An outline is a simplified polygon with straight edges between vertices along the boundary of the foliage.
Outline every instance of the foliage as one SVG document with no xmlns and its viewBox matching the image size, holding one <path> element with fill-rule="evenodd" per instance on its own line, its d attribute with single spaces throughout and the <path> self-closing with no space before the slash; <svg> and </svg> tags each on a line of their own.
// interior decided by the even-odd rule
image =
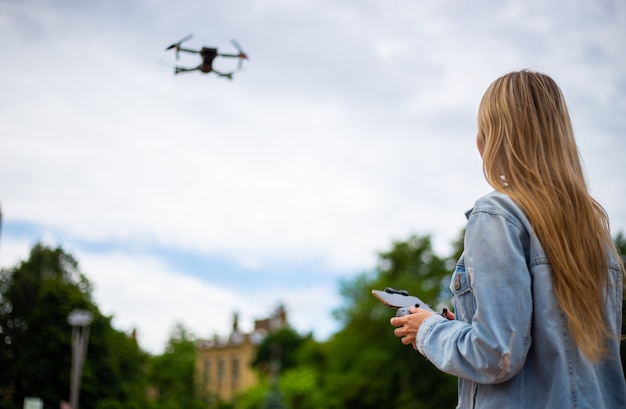
<svg viewBox="0 0 626 409">
<path fill-rule="evenodd" d="M 263 403 L 262 409 L 287 409 L 286 405 L 277 383 L 273 383 L 272 386 L 267 394 Z"/>
<path fill-rule="evenodd" d="M 181 323 L 177 323 L 174 328 L 167 343 L 165 352 L 161 355 L 150 358 L 148 377 L 151 386 L 156 392 L 156 397 L 150 404 L 150 409 L 186 408 L 190 409 L 197 408 L 206 408 L 207 404 L 197 397 L 194 386 L 194 370 L 197 351 L 193 335 Z"/>
<path fill-rule="evenodd" d="M 270 389 L 268 381 L 263 381 L 258 384 L 250 388 L 241 394 L 237 398 L 237 405 L 238 409 L 260 409 L 264 403 L 266 397 Z"/>
<path fill-rule="evenodd" d="M 267 335 L 258 346 L 255 356 L 251 364 L 263 376 L 260 384 L 241 395 L 238 400 L 239 407 L 243 409 L 260 409 L 272 407 L 283 407 L 304 409 L 321 407 L 314 403 L 322 400 L 319 388 L 320 373 L 324 371 L 322 355 L 320 351 L 320 344 L 315 341 L 312 334 L 302 335 L 291 328 L 285 327 Z"/>
<path fill-rule="evenodd" d="M 321 389 L 321 373 L 311 367 L 305 366 L 292 368 L 286 371 L 281 375 L 280 382 L 280 390 L 285 400 L 290 408 L 305 409 L 317 409 L 322 408 L 328 399 Z"/>
<path fill-rule="evenodd" d="M 440 372 L 412 348 L 401 345 L 388 321 L 394 313 L 371 296 L 371 290 L 392 287 L 406 290 L 435 305 L 450 298 L 448 287 L 448 275 L 454 264 L 454 259 L 442 258 L 434 254 L 429 237 L 412 237 L 403 242 L 395 242 L 390 250 L 380 254 L 378 267 L 372 272 L 364 273 L 341 283 L 340 291 L 344 299 L 343 306 L 334 313 L 344 327 L 329 340 L 323 343 L 317 342 L 309 335 L 301 338 L 292 330 L 268 339 L 260 346 L 254 366 L 262 369 L 270 360 L 272 347 L 290 351 L 281 364 L 281 371 L 273 390 L 271 382 L 267 381 L 246 392 L 238 401 L 241 409 L 262 409 L 271 403 L 277 405 L 279 395 L 286 407 L 293 409 L 329 409 L 352 408 L 362 409 L 388 407 L 404 409 L 453 407 L 456 403 L 456 379 Z M 456 257 L 462 250 L 456 247 Z M 458 240 L 457 246 L 462 246 L 462 240 Z"/>
<path fill-rule="evenodd" d="M 258 346 L 255 357 L 250 365 L 265 374 L 269 374 L 273 367 L 279 373 L 296 365 L 296 354 L 299 347 L 307 340 L 313 339 L 311 334 L 304 337 L 299 334 L 292 328 L 286 327 L 278 330 L 267 335 Z"/>
<path fill-rule="evenodd" d="M 336 315 L 344 324 L 344 328 L 332 338 L 328 345 L 328 369 L 325 382 L 327 396 L 336 397 L 337 402 L 331 402 L 329 408 L 377 408 L 384 407 L 405 408 L 430 408 L 453 407 L 456 401 L 456 379 L 440 372 L 411 347 L 403 346 L 395 336 L 389 322 L 393 312 L 375 299 L 371 294 L 371 289 L 382 289 L 386 287 L 404 289 L 426 301 L 431 300 L 434 305 L 449 298 L 450 294 L 446 291 L 450 264 L 449 260 L 435 255 L 429 238 L 412 236 L 406 242 L 395 242 L 391 250 L 380 254 L 378 268 L 372 273 L 364 273 L 342 284 L 341 292 L 346 301 L 341 309 L 336 311 Z"/>
<path fill-rule="evenodd" d="M 90 336 L 82 380 L 80 400 L 84 407 L 97 407 L 96 403 L 112 398 L 129 403 L 126 407 L 142 404 L 141 395 L 136 395 L 137 391 L 142 389 L 142 368 L 145 357 L 133 339 L 111 328 L 110 318 L 102 315 L 92 300 L 92 286 L 80 271 L 76 260 L 60 248 L 53 249 L 37 243 L 31 250 L 29 259 L 12 268 L 0 270 L 0 368 L 0 409 L 21 408 L 24 396 L 36 396 L 42 399 L 45 407 L 58 407 L 60 401 L 69 399 L 71 360 L 71 328 L 67 321 L 68 314 L 75 308 L 89 310 L 95 316 L 90 328 Z"/>
</svg>

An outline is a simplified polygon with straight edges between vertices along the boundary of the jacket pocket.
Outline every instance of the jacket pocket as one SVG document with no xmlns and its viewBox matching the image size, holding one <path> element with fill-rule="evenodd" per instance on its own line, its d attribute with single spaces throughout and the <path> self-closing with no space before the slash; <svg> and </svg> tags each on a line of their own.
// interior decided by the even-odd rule
<svg viewBox="0 0 626 409">
<path fill-rule="evenodd" d="M 450 289 L 454 295 L 455 312 L 457 319 L 461 320 L 465 322 L 470 322 L 475 310 L 475 303 L 470 278 L 467 272 L 463 256 L 462 256 L 457 263 L 456 267 L 451 279 L 450 285 Z"/>
</svg>

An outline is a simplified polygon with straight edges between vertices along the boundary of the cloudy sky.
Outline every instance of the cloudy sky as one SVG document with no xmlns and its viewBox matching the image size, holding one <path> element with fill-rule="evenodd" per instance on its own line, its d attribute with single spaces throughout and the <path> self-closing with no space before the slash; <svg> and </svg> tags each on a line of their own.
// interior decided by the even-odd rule
<svg viewBox="0 0 626 409">
<path fill-rule="evenodd" d="M 120 330 L 138 329 L 140 344 L 149 352 L 160 353 L 175 322 L 181 322 L 197 336 L 227 335 L 235 311 L 245 331 L 283 302 L 294 327 L 323 339 L 338 329 L 330 311 L 339 304 L 338 281 L 375 268 L 378 253 L 412 234 L 430 234 L 442 256 L 465 223 L 463 213 L 479 196 L 489 191 L 475 147 L 476 110 L 483 92 L 492 80 L 513 69 L 528 68 L 549 73 L 561 85 L 569 105 L 592 192 L 610 214 L 614 231 L 626 231 L 626 3 L 622 1 L 546 0 L 425 1 L 325 0 L 134 1 L 0 0 L 0 204 L 3 216 L 0 249 L 0 267 L 10 267 L 24 259 L 35 242 L 61 246 L 78 260 L 82 271 L 94 283 L 96 302 Z M 172 65 L 197 66 L 197 55 L 181 55 L 180 61 L 164 47 L 192 33 L 187 47 L 213 46 L 226 53 L 236 52 L 229 41 L 235 37 L 251 58 L 232 81 L 195 72 L 174 76 Z M 214 66 L 226 71 L 237 66 L 235 61 L 221 58 Z"/>
</svg>

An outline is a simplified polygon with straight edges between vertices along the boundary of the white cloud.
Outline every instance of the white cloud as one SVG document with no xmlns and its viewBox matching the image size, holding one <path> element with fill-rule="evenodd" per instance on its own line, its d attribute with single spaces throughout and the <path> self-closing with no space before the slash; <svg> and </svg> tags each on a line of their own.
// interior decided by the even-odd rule
<svg viewBox="0 0 626 409">
<path fill-rule="evenodd" d="M 104 314 L 114 316 L 113 325 L 128 332 L 137 328 L 140 345 L 150 352 L 156 353 L 162 350 L 174 324 L 178 322 L 182 323 L 198 336 L 213 332 L 221 334 L 228 333 L 233 312 L 244 305 L 244 298 L 226 289 L 169 270 L 154 257 L 119 254 L 85 255 L 81 263 L 83 270 L 87 271 L 95 285 L 94 298 Z"/>
</svg>

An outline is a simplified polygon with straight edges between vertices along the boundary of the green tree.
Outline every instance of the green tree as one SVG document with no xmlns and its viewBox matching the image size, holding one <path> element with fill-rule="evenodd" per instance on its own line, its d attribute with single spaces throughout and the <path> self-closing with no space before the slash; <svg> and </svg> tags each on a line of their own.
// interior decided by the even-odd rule
<svg viewBox="0 0 626 409">
<path fill-rule="evenodd" d="M 91 396 L 96 405 L 91 406 L 100 409 L 104 405 L 114 406 L 119 404 L 125 409 L 142 409 L 146 407 L 146 390 L 147 386 L 146 371 L 149 355 L 140 349 L 133 334 L 128 335 L 113 328 L 111 322 L 111 317 L 100 316 L 92 325 L 87 358 L 90 363 L 89 367 L 85 369 L 81 394 L 85 396 Z M 81 402 L 88 401 L 81 397 Z"/>
<path fill-rule="evenodd" d="M 242 393 L 237 397 L 237 409 L 261 409 L 264 403 L 270 389 L 269 381 L 265 380 L 261 380 L 261 382 Z"/>
<path fill-rule="evenodd" d="M 140 389 L 142 361 L 145 356 L 131 338 L 113 329 L 109 318 L 102 315 L 93 301 L 91 284 L 79 269 L 77 261 L 59 247 L 53 249 L 37 243 L 31 250 L 29 258 L 13 268 L 0 270 L 0 369 L 0 409 L 21 408 L 25 396 L 36 396 L 42 398 L 45 407 L 58 407 L 60 401 L 69 399 L 71 356 L 71 328 L 66 320 L 69 312 L 77 308 L 88 310 L 95 316 L 90 329 L 90 336 L 82 383 L 80 400 L 84 407 L 96 407 L 96 403 L 112 397 L 128 404 L 131 408 L 141 403 L 141 396 L 133 396 Z"/>
<path fill-rule="evenodd" d="M 247 392 L 240 398 L 240 402 L 244 402 L 244 408 L 281 408 L 285 407 L 303 409 L 316 409 L 320 406 L 310 404 L 319 402 L 319 371 L 323 371 L 323 367 L 310 365 L 311 361 L 311 355 L 315 349 L 317 344 L 311 333 L 303 336 L 289 326 L 268 334 L 257 347 L 256 354 L 251 364 L 262 376 L 262 381 L 259 387 Z M 259 405 L 258 398 L 261 394 L 263 396 L 262 405 Z"/>
<path fill-rule="evenodd" d="M 391 407 L 400 409 L 453 407 L 456 402 L 456 379 L 439 371 L 409 346 L 403 346 L 395 336 L 389 322 L 394 313 L 371 296 L 371 290 L 392 287 L 406 290 L 435 305 L 450 298 L 451 294 L 447 291 L 450 269 L 453 264 L 450 259 L 437 256 L 432 249 L 430 238 L 412 236 L 406 241 L 393 243 L 391 250 L 379 254 L 379 263 L 374 272 L 362 274 L 341 284 L 341 293 L 345 300 L 344 306 L 336 311 L 336 316 L 343 324 L 343 329 L 334 335 L 327 345 L 327 370 L 323 380 L 326 396 L 333 397 L 327 401 L 327 408 L 357 408 L 361 409 Z"/>
<path fill-rule="evenodd" d="M 311 334 L 304 336 L 300 335 L 293 328 L 285 327 L 269 334 L 261 341 L 256 350 L 256 354 L 251 365 L 262 373 L 269 374 L 273 366 L 279 373 L 297 365 L 296 356 L 299 347 L 308 339 L 312 338 Z"/>
<path fill-rule="evenodd" d="M 286 370 L 281 376 L 279 384 L 282 395 L 289 408 L 306 409 L 319 409 L 324 407 L 326 401 L 326 397 L 321 389 L 321 373 L 317 371 L 310 366 L 303 365 Z"/>
<path fill-rule="evenodd" d="M 194 386 L 194 371 L 197 352 L 194 336 L 186 329 L 182 323 L 177 323 L 173 329 L 167 344 L 165 351 L 162 355 L 155 356 L 150 359 L 149 373 L 148 377 L 151 387 L 156 391 L 156 398 L 149 406 L 154 409 L 185 408 L 191 409 L 196 408 L 206 408 L 207 404 L 197 395 Z"/>
<path fill-rule="evenodd" d="M 334 313 L 344 327 L 325 342 L 317 342 L 310 334 L 302 338 L 290 329 L 266 339 L 259 347 L 255 362 L 256 368 L 268 368 L 273 352 L 283 349 L 289 351 L 281 362 L 281 371 L 277 383 L 266 377 L 260 384 L 243 394 L 238 401 L 242 409 L 260 409 L 269 404 L 283 404 L 292 409 L 327 409 L 354 408 L 362 409 L 388 407 L 405 409 L 453 407 L 456 403 L 456 378 L 442 373 L 410 347 L 403 346 L 393 334 L 389 321 L 395 312 L 384 306 L 371 295 L 371 290 L 389 287 L 407 290 L 433 305 L 450 300 L 451 294 L 448 289 L 450 271 L 462 250 L 462 238 L 455 243 L 454 256 L 450 258 L 439 257 L 434 253 L 429 237 L 412 237 L 405 241 L 394 242 L 389 251 L 380 253 L 378 266 L 373 270 L 342 282 L 340 292 L 344 299 L 342 306 Z M 282 396 L 282 403 L 272 399 Z"/>
<path fill-rule="evenodd" d="M 278 383 L 274 382 L 273 381 L 272 386 L 266 396 L 263 404 L 262 409 L 288 409 L 279 388 Z"/>
</svg>

